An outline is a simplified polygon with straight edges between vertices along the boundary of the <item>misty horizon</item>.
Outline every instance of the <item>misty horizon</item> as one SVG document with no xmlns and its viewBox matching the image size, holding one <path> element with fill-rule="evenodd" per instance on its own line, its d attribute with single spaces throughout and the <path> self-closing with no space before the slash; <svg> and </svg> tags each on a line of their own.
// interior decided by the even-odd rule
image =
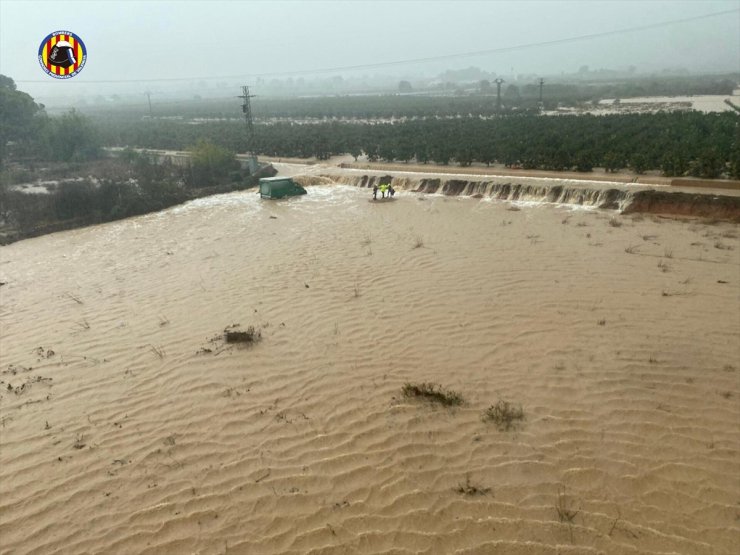
<svg viewBox="0 0 740 555">
<path fill-rule="evenodd" d="M 211 3 L 133 2 L 122 5 L 68 2 L 62 15 L 50 3 L 1 0 L 0 5 L 0 72 L 14 79 L 20 89 L 52 105 L 55 98 L 151 92 L 168 95 L 199 90 L 212 91 L 246 82 L 258 88 L 274 83 L 307 83 L 368 81 L 384 87 L 396 80 L 431 81 L 447 72 L 479 67 L 481 73 L 509 78 L 574 74 L 587 67 L 592 75 L 601 70 L 647 75 L 665 72 L 703 74 L 740 72 L 740 12 L 737 1 L 679 2 L 497 2 L 215 2 Z M 59 29 L 71 30 L 85 40 L 89 60 L 79 75 L 64 81 L 43 74 L 35 55 L 42 38 Z"/>
</svg>

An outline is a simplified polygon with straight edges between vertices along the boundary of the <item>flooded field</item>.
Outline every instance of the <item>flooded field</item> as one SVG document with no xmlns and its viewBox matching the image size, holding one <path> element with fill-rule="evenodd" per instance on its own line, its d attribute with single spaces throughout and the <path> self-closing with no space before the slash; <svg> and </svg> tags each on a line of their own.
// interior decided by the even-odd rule
<svg viewBox="0 0 740 555">
<path fill-rule="evenodd" d="M 699 220 L 684 221 L 546 204 L 399 192 L 392 203 L 373 203 L 366 188 L 329 184 L 309 187 L 308 195 L 283 202 L 262 201 L 252 191 L 204 198 L 156 214 L 30 239 L 0 248 L 2 292 L 0 374 L 0 532 L 3 553 L 397 553 L 438 552 L 595 553 L 734 553 L 740 537 L 737 516 L 739 458 L 738 357 L 738 226 Z M 412 393 L 433 382 L 462 400 L 451 407 Z M 248 346 L 226 342 L 224 329 L 250 330 L 260 338 Z M 509 402 L 511 421 L 497 420 L 499 402 Z"/>
</svg>

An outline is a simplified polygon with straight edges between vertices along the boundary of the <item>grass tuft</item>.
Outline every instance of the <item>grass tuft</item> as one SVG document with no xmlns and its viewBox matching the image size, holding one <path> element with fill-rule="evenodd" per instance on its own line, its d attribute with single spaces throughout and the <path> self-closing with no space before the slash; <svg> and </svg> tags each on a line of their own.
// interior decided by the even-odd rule
<svg viewBox="0 0 740 555">
<path fill-rule="evenodd" d="M 444 406 L 459 406 L 465 403 L 464 397 L 459 393 L 452 390 L 445 389 L 441 385 L 429 382 L 424 382 L 417 384 L 413 384 L 408 382 L 403 385 L 402 392 L 405 398 L 420 398 L 427 401 L 440 404 Z"/>
<path fill-rule="evenodd" d="M 487 422 L 493 422 L 500 431 L 508 431 L 515 427 L 517 424 L 525 419 L 523 408 L 519 405 L 517 406 L 504 400 L 499 400 L 496 404 L 489 407 L 484 413 L 482 419 Z"/>
<path fill-rule="evenodd" d="M 487 495 L 492 489 L 471 483 L 470 478 L 470 474 L 466 475 L 466 479 L 465 483 L 460 483 L 455 489 L 456 492 L 463 495 L 472 496 Z"/>
<path fill-rule="evenodd" d="M 558 501 L 556 507 L 555 506 L 560 523 L 574 524 L 574 519 L 580 511 L 580 509 L 574 509 L 569 502 L 565 493 L 564 489 L 561 489 L 558 494 Z"/>
<path fill-rule="evenodd" d="M 714 244 L 714 248 L 721 250 L 732 250 L 732 247 L 723 243 L 719 240 L 717 240 Z"/>
<path fill-rule="evenodd" d="M 75 449 L 81 449 L 85 447 L 86 443 L 84 439 L 84 435 L 80 434 L 77 434 L 76 437 L 74 444 L 71 446 Z"/>
</svg>

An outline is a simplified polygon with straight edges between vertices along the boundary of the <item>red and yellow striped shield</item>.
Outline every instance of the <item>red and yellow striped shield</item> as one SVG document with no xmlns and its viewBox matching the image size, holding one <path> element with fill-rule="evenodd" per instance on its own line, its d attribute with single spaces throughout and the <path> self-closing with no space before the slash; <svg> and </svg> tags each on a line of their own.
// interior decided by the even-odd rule
<svg viewBox="0 0 740 555">
<path fill-rule="evenodd" d="M 73 77 L 81 71 L 87 61 L 87 53 L 85 45 L 78 35 L 69 31 L 57 31 L 50 34 L 41 42 L 38 53 L 39 62 L 43 70 L 52 77 L 60 79 L 65 79 Z"/>
</svg>

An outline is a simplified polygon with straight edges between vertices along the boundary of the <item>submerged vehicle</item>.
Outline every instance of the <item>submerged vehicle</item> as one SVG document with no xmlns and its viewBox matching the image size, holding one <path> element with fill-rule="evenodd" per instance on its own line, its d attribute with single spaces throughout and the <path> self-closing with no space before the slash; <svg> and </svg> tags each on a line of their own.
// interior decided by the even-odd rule
<svg viewBox="0 0 740 555">
<path fill-rule="evenodd" d="M 261 198 L 277 199 L 289 196 L 297 196 L 307 194 L 306 189 L 294 182 L 291 178 L 283 177 L 271 177 L 269 178 L 261 178 L 259 181 L 259 191 Z"/>
</svg>

